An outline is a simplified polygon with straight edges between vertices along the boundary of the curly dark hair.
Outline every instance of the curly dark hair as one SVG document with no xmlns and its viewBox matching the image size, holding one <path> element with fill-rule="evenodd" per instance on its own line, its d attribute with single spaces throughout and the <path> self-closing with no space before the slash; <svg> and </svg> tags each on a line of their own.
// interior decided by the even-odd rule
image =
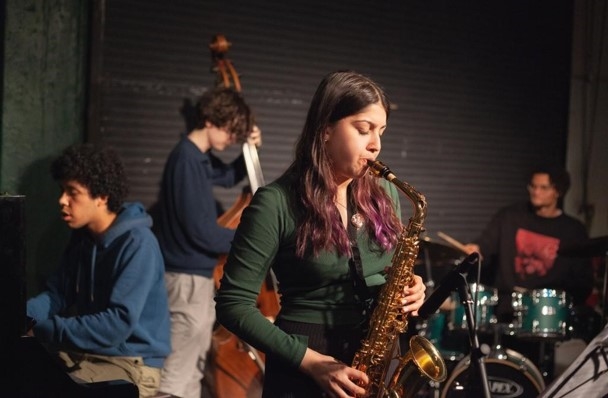
<svg viewBox="0 0 608 398">
<path fill-rule="evenodd" d="M 123 164 L 118 154 L 108 147 L 96 146 L 92 144 L 76 144 L 65 149 L 61 155 L 51 163 L 51 175 L 55 181 L 64 182 L 73 180 L 86 187 L 93 198 L 108 196 L 108 209 L 114 213 L 118 212 L 128 194 L 128 184 Z"/>
<path fill-rule="evenodd" d="M 253 115 L 249 107 L 244 100 L 240 93 L 231 88 L 218 87 L 204 94 L 197 102 L 195 107 L 196 111 L 196 128 L 202 129 L 207 121 L 219 128 L 225 128 L 230 132 L 236 134 L 237 142 L 244 142 L 246 139 L 254 124 Z"/>
</svg>

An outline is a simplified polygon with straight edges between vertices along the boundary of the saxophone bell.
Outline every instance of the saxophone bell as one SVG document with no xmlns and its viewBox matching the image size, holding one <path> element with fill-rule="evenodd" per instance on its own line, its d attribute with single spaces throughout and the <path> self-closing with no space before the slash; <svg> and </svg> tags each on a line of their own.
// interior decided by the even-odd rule
<svg viewBox="0 0 608 398">
<path fill-rule="evenodd" d="M 440 353 L 432 344 L 428 339 L 417 335 L 410 338 L 409 345 L 409 350 L 400 358 L 397 366 L 393 373 L 391 378 L 387 384 L 385 396 L 392 398 L 410 398 L 415 397 L 420 389 L 429 381 L 433 381 L 437 383 L 445 381 L 447 374 L 447 369 Z"/>
</svg>

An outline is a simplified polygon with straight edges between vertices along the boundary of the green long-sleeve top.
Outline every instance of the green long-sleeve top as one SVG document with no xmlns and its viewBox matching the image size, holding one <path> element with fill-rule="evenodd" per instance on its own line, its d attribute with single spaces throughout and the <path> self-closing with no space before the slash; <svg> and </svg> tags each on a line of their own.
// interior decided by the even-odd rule
<svg viewBox="0 0 608 398">
<path fill-rule="evenodd" d="M 225 266 L 220 288 L 216 296 L 217 319 L 227 329 L 262 352 L 275 356 L 295 367 L 299 366 L 307 348 L 306 337 L 286 334 L 265 317 L 256 306 L 257 296 L 271 266 L 277 280 L 281 301 L 281 309 L 277 317 L 291 321 L 331 325 L 356 325 L 362 322 L 362 311 L 355 298 L 352 279 L 349 273 L 348 258 L 331 251 L 322 252 L 316 257 L 309 255 L 299 259 L 295 254 L 297 201 L 288 177 L 283 177 L 257 190 L 249 206 L 244 210 Z M 372 294 L 377 294 L 379 288 L 385 281 L 385 267 L 390 266 L 393 251 L 384 251 L 369 239 L 365 226 L 358 231 L 357 242 L 360 252 L 365 280 Z M 393 200 L 398 216 L 400 212 L 398 192 L 394 185 L 379 179 Z"/>
</svg>

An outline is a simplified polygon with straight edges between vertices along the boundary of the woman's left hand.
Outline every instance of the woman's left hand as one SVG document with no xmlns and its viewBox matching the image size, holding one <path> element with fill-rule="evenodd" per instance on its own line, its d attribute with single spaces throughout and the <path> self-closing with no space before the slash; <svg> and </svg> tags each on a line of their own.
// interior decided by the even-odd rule
<svg viewBox="0 0 608 398">
<path fill-rule="evenodd" d="M 414 275 L 414 285 L 410 287 L 406 287 L 401 297 L 402 311 L 404 313 L 411 313 L 412 316 L 418 316 L 418 310 L 422 305 L 424 301 L 425 297 L 425 292 L 426 288 L 421 277 L 417 275 Z"/>
</svg>

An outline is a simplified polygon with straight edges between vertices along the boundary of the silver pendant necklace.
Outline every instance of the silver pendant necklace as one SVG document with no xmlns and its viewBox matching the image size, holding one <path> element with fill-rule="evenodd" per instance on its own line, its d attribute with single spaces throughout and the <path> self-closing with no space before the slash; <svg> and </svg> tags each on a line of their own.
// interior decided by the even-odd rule
<svg viewBox="0 0 608 398">
<path fill-rule="evenodd" d="M 350 219 L 351 224 L 357 229 L 360 229 L 364 224 L 364 218 L 361 214 L 357 212 L 352 215 Z"/>
<path fill-rule="evenodd" d="M 357 212 L 351 215 L 350 222 L 356 229 L 360 229 L 364 224 L 365 223 L 365 219 L 364 218 L 360 213 Z M 335 202 L 336 204 L 340 206 L 346 210 L 348 215 L 349 211 L 348 208 L 344 205 L 336 201 Z"/>
</svg>

